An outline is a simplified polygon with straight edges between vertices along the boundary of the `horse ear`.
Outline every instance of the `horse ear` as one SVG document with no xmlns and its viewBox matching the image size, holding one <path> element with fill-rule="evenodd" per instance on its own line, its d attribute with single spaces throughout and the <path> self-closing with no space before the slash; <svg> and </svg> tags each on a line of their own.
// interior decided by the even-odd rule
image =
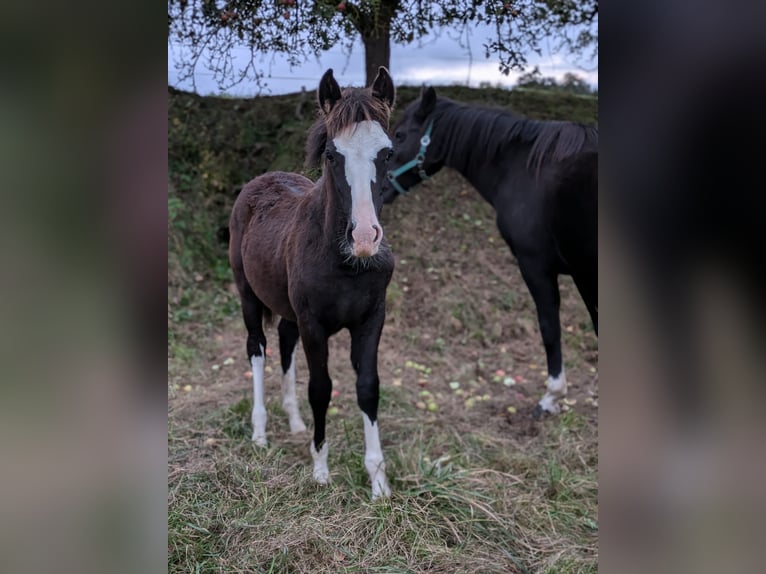
<svg viewBox="0 0 766 574">
<path fill-rule="evenodd" d="M 321 78 L 318 90 L 318 100 L 320 107 L 324 113 L 329 113 L 337 102 L 341 99 L 341 91 L 339 86 L 333 75 L 333 71 L 330 67 Z"/>
<path fill-rule="evenodd" d="M 324 120 L 316 120 L 309 130 L 305 148 L 306 154 L 304 165 L 308 168 L 312 168 L 319 165 L 327 144 L 327 129 Z"/>
<path fill-rule="evenodd" d="M 417 116 L 421 119 L 424 119 L 429 116 L 435 107 L 436 101 L 436 93 L 433 87 L 430 86 L 421 90 L 420 101 L 420 105 L 417 112 Z"/>
<path fill-rule="evenodd" d="M 379 99 L 387 104 L 391 108 L 393 107 L 396 93 L 393 81 L 388 71 L 384 66 L 380 66 L 376 77 L 372 85 L 372 94 Z"/>
</svg>

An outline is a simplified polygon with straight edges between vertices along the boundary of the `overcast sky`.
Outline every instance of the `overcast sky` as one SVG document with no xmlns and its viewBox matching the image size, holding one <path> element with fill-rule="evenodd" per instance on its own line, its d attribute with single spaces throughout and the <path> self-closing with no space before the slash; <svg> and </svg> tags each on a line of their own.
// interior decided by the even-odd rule
<svg viewBox="0 0 766 574">
<path fill-rule="evenodd" d="M 485 58 L 483 44 L 493 31 L 488 26 L 476 26 L 469 37 L 470 51 L 463 36 L 463 47 L 451 30 L 444 30 L 405 46 L 392 44 L 390 71 L 396 84 L 420 85 L 424 83 L 436 85 L 457 84 L 476 86 L 483 82 L 511 87 L 516 83 L 519 72 L 504 76 L 499 72 L 496 58 Z M 267 89 L 262 93 L 273 95 L 297 92 L 304 86 L 307 90 L 315 90 L 321 76 L 327 68 L 333 68 L 335 77 L 342 86 L 364 86 L 364 51 L 361 41 L 357 41 L 349 58 L 339 47 L 321 54 L 318 59 L 312 58 L 300 66 L 291 68 L 284 57 L 277 54 L 265 54 L 259 63 L 266 74 Z M 566 59 L 552 52 L 552 42 L 542 42 L 543 54 L 541 58 L 533 54 L 528 57 L 531 69 L 537 64 L 543 75 L 561 79 L 568 71 L 576 74 L 594 87 L 598 86 L 597 61 Z M 202 67 L 203 58 L 196 74 L 197 91 L 203 95 L 222 93 L 210 73 Z M 192 90 L 191 84 L 179 84 L 173 61 L 181 52 L 179 47 L 171 46 L 168 52 L 168 84 L 181 89 Z M 230 95 L 253 96 L 258 92 L 255 83 L 247 81 L 225 92 Z"/>
</svg>

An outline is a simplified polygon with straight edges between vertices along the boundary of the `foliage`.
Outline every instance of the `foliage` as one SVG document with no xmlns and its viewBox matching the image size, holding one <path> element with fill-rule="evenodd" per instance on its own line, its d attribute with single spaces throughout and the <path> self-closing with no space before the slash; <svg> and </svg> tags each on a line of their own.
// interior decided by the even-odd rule
<svg viewBox="0 0 766 574">
<path fill-rule="evenodd" d="M 573 73 L 567 72 L 561 81 L 557 81 L 554 77 L 543 77 L 538 67 L 535 67 L 532 71 L 520 76 L 517 82 L 517 86 L 523 88 L 538 89 L 585 95 L 596 93 L 585 80 Z"/>
<path fill-rule="evenodd" d="M 195 72 L 201 60 L 223 91 L 249 78 L 262 88 L 264 75 L 256 60 L 260 54 L 275 52 L 287 54 L 290 64 L 296 64 L 342 43 L 348 53 L 358 33 L 365 42 L 381 38 L 400 44 L 408 44 L 435 30 L 449 28 L 459 31 L 461 36 L 477 23 L 490 23 L 496 32 L 484 43 L 485 57 L 497 56 L 501 73 L 525 69 L 529 53 L 540 53 L 541 41 L 553 37 L 556 50 L 578 55 L 590 48 L 597 54 L 598 0 L 447 0 L 440 2 L 392 0 L 361 0 L 354 2 L 331 0 L 168 0 L 168 43 L 180 46 L 176 61 L 180 81 L 195 83 Z M 380 61 L 378 65 L 388 65 L 388 61 Z"/>
</svg>

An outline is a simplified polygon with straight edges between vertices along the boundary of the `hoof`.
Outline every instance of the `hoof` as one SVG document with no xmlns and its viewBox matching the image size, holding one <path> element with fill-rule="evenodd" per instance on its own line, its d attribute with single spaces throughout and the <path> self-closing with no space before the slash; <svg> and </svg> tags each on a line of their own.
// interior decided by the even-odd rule
<svg viewBox="0 0 766 574">
<path fill-rule="evenodd" d="M 268 442 L 265 436 L 266 435 L 259 435 L 253 434 L 252 439 L 253 443 L 257 446 L 260 447 L 266 447 L 268 446 Z"/>
<path fill-rule="evenodd" d="M 554 408 L 544 408 L 541 404 L 537 404 L 532 412 L 531 416 L 535 420 L 540 420 L 545 415 L 549 415 L 558 414 L 559 410 L 557 406 Z"/>
<path fill-rule="evenodd" d="M 313 477 L 318 484 L 326 485 L 329 480 L 329 470 L 327 464 L 328 446 L 327 442 L 324 442 L 319 452 L 315 451 L 313 440 L 310 445 L 310 450 L 313 460 Z"/>
<path fill-rule="evenodd" d="M 557 399 L 547 394 L 539 402 L 535 409 L 535 412 L 539 412 L 541 414 L 544 412 L 554 415 L 559 414 L 560 410 L 560 406 L 557 401 Z"/>
<path fill-rule="evenodd" d="M 382 499 L 388 499 L 391 495 L 391 490 L 388 484 L 377 484 L 373 484 L 371 500 L 374 501 Z"/>
<path fill-rule="evenodd" d="M 321 485 L 327 485 L 329 481 L 329 471 L 326 469 L 314 469 L 313 476 L 316 482 Z"/>
<path fill-rule="evenodd" d="M 291 420 L 289 424 L 290 424 L 290 432 L 294 434 L 305 432 L 307 429 L 304 423 L 301 419 L 298 419 L 294 421 Z"/>
</svg>

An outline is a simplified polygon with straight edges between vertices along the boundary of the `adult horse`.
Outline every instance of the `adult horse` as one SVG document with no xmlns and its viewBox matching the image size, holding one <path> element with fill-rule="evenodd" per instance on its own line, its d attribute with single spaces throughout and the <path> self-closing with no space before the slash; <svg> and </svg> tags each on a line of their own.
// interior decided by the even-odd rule
<svg viewBox="0 0 766 574">
<path fill-rule="evenodd" d="M 369 88 L 349 88 L 341 92 L 330 68 L 322 77 L 318 90 L 320 116 L 311 129 L 306 147 L 308 164 L 322 163 L 323 174 L 316 183 L 298 174 L 279 172 L 265 173 L 245 185 L 237 198 L 230 219 L 230 262 L 241 299 L 243 317 L 248 332 L 246 352 L 252 366 L 254 397 L 252 416 L 253 440 L 257 445 L 267 445 L 263 377 L 266 342 L 262 319 L 271 320 L 273 312 L 281 317 L 278 328 L 281 361 L 283 402 L 292 433 L 306 430 L 297 406 L 295 387 L 294 349 L 301 338 L 309 369 L 308 394 L 314 420 L 314 436 L 310 446 L 315 481 L 328 483 L 328 446 L 325 436 L 326 411 L 331 398 L 332 382 L 328 372 L 328 338 L 345 327 L 351 333 L 351 361 L 357 375 L 356 391 L 365 431 L 365 465 L 371 480 L 373 498 L 390 495 L 380 443 L 377 419 L 379 392 L 377 352 L 385 316 L 385 293 L 395 265 L 378 218 L 382 205 L 380 190 L 392 151 L 387 129 L 396 91 L 387 70 L 383 66 Z"/>
<path fill-rule="evenodd" d="M 519 117 L 506 110 L 462 104 L 437 95 L 433 87 L 427 87 L 406 110 L 394 130 L 394 152 L 383 201 L 388 204 L 445 166 L 458 170 L 495 209 L 498 229 L 518 261 L 523 278 L 535 302 L 548 368 L 547 390 L 533 413 L 537 418 L 544 412 L 559 413 L 558 399 L 567 393 L 561 348 L 558 275 L 571 275 L 588 310 L 597 334 L 597 252 L 598 128 L 569 122 L 537 121 Z"/>
</svg>

